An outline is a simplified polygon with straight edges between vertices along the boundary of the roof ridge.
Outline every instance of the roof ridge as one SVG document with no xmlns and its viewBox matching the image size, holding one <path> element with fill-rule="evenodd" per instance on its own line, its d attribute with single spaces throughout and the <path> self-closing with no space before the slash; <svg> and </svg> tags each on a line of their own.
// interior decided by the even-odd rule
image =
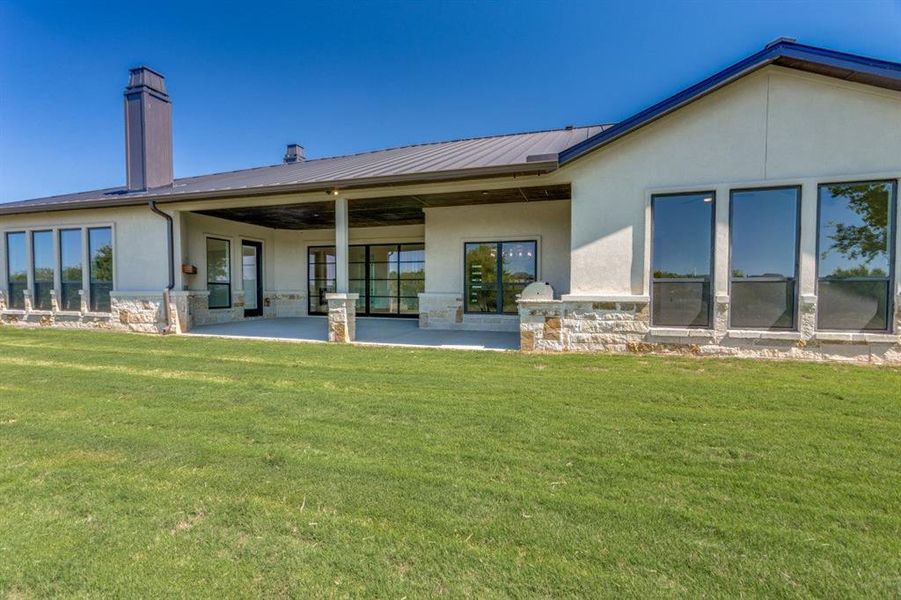
<svg viewBox="0 0 901 600">
<path fill-rule="evenodd" d="M 276 163 L 268 165 L 208 173 L 173 179 L 176 182 L 218 175 L 224 175 L 285 166 L 294 166 L 321 161 L 362 156 L 395 150 L 470 141 L 546 133 L 574 130 L 590 129 L 596 127 L 609 127 L 615 123 L 598 123 L 586 125 L 515 132 L 501 134 L 485 135 L 407 144 L 352 153 L 327 156 L 307 159 L 302 162 L 288 163 Z"/>
</svg>

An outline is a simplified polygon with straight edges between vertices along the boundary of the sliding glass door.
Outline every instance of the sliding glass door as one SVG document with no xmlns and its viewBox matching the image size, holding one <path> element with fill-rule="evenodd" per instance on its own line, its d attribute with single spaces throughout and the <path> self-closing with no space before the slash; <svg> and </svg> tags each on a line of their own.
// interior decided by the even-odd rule
<svg viewBox="0 0 901 600">
<path fill-rule="evenodd" d="M 356 307 L 358 315 L 406 317 L 418 317 L 418 294 L 424 290 L 424 244 L 395 244 L 354 245 L 349 247 L 349 292 L 360 294 Z M 314 314 L 327 314 L 328 308 L 325 294 L 336 291 L 336 256 L 334 246 L 310 247 L 308 251 L 309 299 L 309 313 Z"/>
</svg>

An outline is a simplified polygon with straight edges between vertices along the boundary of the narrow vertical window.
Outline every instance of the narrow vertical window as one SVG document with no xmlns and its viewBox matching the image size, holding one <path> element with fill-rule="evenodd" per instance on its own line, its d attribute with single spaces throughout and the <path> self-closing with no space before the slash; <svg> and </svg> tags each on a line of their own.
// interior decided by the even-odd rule
<svg viewBox="0 0 901 600">
<path fill-rule="evenodd" d="M 6 233 L 7 282 L 8 286 L 7 292 L 8 296 L 7 301 L 9 309 L 24 310 L 25 306 L 24 299 L 24 293 L 27 288 L 27 238 L 24 232 Z"/>
<path fill-rule="evenodd" d="M 61 274 L 61 291 L 59 299 L 61 311 L 81 311 L 81 293 L 83 286 L 82 229 L 68 229 L 59 231 L 59 239 Z"/>
<path fill-rule="evenodd" d="M 89 273 L 90 279 L 90 287 L 89 292 L 90 308 L 91 312 L 110 312 L 110 295 L 113 284 L 113 259 L 112 230 L 108 227 L 92 228 L 88 229 L 90 269 Z"/>
<path fill-rule="evenodd" d="M 54 285 L 55 263 L 53 244 L 53 231 L 32 231 L 33 280 L 34 284 L 32 301 L 34 310 L 52 310 L 51 298 Z"/>
<path fill-rule="evenodd" d="M 369 247 L 369 311 L 374 314 L 396 314 L 398 310 L 398 277 L 399 273 L 398 266 L 399 253 L 397 244 L 388 245 L 373 245 Z"/>
<path fill-rule="evenodd" d="M 517 313 L 517 297 L 527 285 L 535 281 L 537 277 L 537 241 L 513 241 L 511 242 L 486 242 L 466 243 L 464 247 L 466 311 L 472 313 L 490 313 L 513 314 Z"/>
<path fill-rule="evenodd" d="M 797 283 L 798 227 L 800 192 L 798 186 L 774 189 L 740 190 L 732 192 L 730 205 L 731 271 L 730 316 L 731 326 L 737 328 L 772 329 L 793 329 L 795 325 Z"/>
<path fill-rule="evenodd" d="M 419 311 L 419 303 L 418 294 L 424 292 L 425 262 L 425 252 L 423 244 L 402 244 L 399 249 L 399 298 L 398 302 L 400 315 L 417 315 Z"/>
<path fill-rule="evenodd" d="M 313 314 L 328 314 L 328 305 L 325 294 L 336 292 L 336 247 L 330 247 L 312 247 L 308 249 L 308 278 L 309 312 Z M 365 264 L 357 260 L 350 267 L 350 275 L 356 282 L 362 279 L 365 285 Z M 359 289 L 358 285 L 353 285 L 355 290 Z"/>
<path fill-rule="evenodd" d="M 820 185 L 819 190 L 818 280 L 818 329 L 830 330 L 887 331 L 890 327 L 891 286 L 893 233 L 891 224 L 896 188 L 894 182 L 882 181 Z"/>
<path fill-rule="evenodd" d="M 214 238 L 207 238 L 207 288 L 209 292 L 209 309 L 231 308 L 231 277 L 230 254 L 230 241 Z"/>
<path fill-rule="evenodd" d="M 682 194 L 652 196 L 652 321 L 655 326 L 709 327 L 711 323 L 711 292 L 713 243 L 714 203 L 715 197 L 713 192 Z"/>
</svg>

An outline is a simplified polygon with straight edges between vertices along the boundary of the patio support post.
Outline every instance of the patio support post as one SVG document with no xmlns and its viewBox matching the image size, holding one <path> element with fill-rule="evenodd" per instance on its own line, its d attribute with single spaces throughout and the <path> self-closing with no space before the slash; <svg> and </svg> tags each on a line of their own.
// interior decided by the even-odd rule
<svg viewBox="0 0 901 600">
<path fill-rule="evenodd" d="M 355 313 L 358 294 L 349 292 L 349 223 L 347 199 L 339 196 L 335 201 L 336 293 L 327 294 L 328 310 L 329 342 L 346 343 L 354 341 L 355 337 Z"/>
<path fill-rule="evenodd" d="M 338 197 L 335 201 L 335 232 L 336 254 L 336 292 L 341 293 L 345 293 L 349 292 L 349 268 L 348 264 L 349 256 L 348 212 L 347 199 L 343 197 Z"/>
</svg>

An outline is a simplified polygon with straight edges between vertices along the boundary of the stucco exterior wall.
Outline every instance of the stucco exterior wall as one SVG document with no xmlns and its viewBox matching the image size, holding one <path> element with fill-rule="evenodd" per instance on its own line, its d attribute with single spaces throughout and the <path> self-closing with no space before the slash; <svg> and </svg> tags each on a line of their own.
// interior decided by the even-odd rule
<svg viewBox="0 0 901 600">
<path fill-rule="evenodd" d="M 716 190 L 718 214 L 727 219 L 729 187 L 796 183 L 803 185 L 804 220 L 808 231 L 802 232 L 802 269 L 801 294 L 813 293 L 815 260 L 815 218 L 817 182 L 862 179 L 873 176 L 901 178 L 901 93 L 770 66 L 712 94 L 563 168 L 557 175 L 572 180 L 572 237 L 571 286 L 573 295 L 594 296 L 647 295 L 649 195 L 654 192 Z M 723 292 L 728 264 L 718 249 L 716 291 Z M 718 217 L 718 247 L 729 243 Z"/>
<path fill-rule="evenodd" d="M 98 209 L 0 216 L 0 286 L 6 290 L 6 252 L 5 233 L 19 231 L 111 226 L 113 233 L 113 289 L 119 291 L 149 291 L 160 292 L 168 284 L 166 221 L 154 213 L 146 206 L 123 208 Z"/>
<path fill-rule="evenodd" d="M 538 279 L 548 281 L 554 288 L 556 293 L 566 293 L 569 289 L 570 201 L 556 201 L 519 203 L 425 209 L 426 274 L 425 293 L 463 294 L 464 285 L 464 242 L 518 240 L 538 240 Z"/>
<path fill-rule="evenodd" d="M 464 243 L 471 242 L 537 240 L 537 279 L 550 282 L 557 294 L 568 291 L 569 286 L 570 202 L 556 201 L 432 208 L 425 209 L 426 274 L 425 293 L 419 295 L 420 327 L 435 329 L 460 329 L 506 331 L 518 331 L 519 321 L 517 315 L 469 314 L 464 311 Z"/>
<path fill-rule="evenodd" d="M 279 230 L 187 212 L 176 213 L 179 225 L 177 256 L 181 256 L 181 263 L 195 266 L 198 273 L 191 275 L 178 273 L 176 286 L 180 319 L 189 328 L 197 325 L 243 319 L 244 295 L 241 268 L 241 240 L 260 241 L 263 245 L 263 257 L 264 317 L 278 317 L 301 316 L 308 314 L 307 288 L 308 248 L 312 246 L 334 245 L 336 232 L 332 229 L 310 230 Z M 231 252 L 232 308 L 209 310 L 207 301 L 206 242 L 208 237 L 229 240 Z M 424 226 L 420 225 L 350 228 L 349 236 L 350 244 L 422 242 L 424 238 Z M 249 204 L 260 200 L 248 200 Z"/>
</svg>

